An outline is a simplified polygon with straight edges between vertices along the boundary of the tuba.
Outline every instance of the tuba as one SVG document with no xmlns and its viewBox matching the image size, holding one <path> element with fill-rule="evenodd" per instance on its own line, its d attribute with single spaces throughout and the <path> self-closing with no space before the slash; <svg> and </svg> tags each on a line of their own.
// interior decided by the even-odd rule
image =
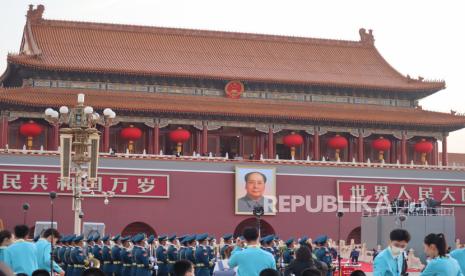
<svg viewBox="0 0 465 276">
<path fill-rule="evenodd" d="M 84 265 L 86 269 L 91 268 L 100 268 L 100 261 L 96 258 L 95 258 L 93 254 L 89 253 L 88 258 L 84 261 Z"/>
</svg>

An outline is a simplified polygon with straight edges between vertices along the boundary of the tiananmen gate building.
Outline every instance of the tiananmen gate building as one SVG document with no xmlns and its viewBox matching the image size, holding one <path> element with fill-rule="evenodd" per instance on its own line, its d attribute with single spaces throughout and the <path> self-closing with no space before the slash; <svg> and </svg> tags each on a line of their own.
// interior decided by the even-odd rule
<svg viewBox="0 0 465 276">
<path fill-rule="evenodd" d="M 253 216 L 236 214 L 235 209 L 237 167 L 272 168 L 276 172 L 275 195 L 338 195 L 346 198 L 357 189 L 358 195 L 374 195 L 380 185 L 391 198 L 400 197 L 416 199 L 431 195 L 445 206 L 453 206 L 457 217 L 465 217 L 465 168 L 447 163 L 447 138 L 449 133 L 465 127 L 465 115 L 424 111 L 417 101 L 445 88 L 445 82 L 402 75 L 387 62 L 375 47 L 375 40 L 371 30 L 359 29 L 359 41 L 350 41 L 111 24 L 51 20 L 43 18 L 44 6 L 29 7 L 19 52 L 7 56 L 7 68 L 0 78 L 0 150 L 0 217 L 5 227 L 10 228 L 23 221 L 22 203 L 28 202 L 31 207 L 26 216 L 29 224 L 49 219 L 49 191 L 57 191 L 56 216 L 60 232 L 73 232 L 72 198 L 70 188 L 60 184 L 59 130 L 62 124 L 46 120 L 44 109 L 75 105 L 78 94 L 85 94 L 85 103 L 101 114 L 105 108 L 110 108 L 118 114 L 111 123 L 101 120 L 97 127 L 100 132 L 99 190 L 115 192 L 107 206 L 100 197 L 86 198 L 83 203 L 84 221 L 105 223 L 108 233 L 186 233 L 207 232 L 217 235 L 228 232 L 239 232 L 244 226 L 256 223 Z M 337 219 L 334 213 L 310 213 L 303 209 L 293 212 L 283 212 L 263 217 L 263 231 L 283 236 L 316 235 L 326 232 L 335 237 Z M 347 213 L 342 228 L 343 238 L 360 240 L 360 213 Z M 459 218 L 456 225 L 457 237 L 465 240 L 465 220 Z"/>
</svg>

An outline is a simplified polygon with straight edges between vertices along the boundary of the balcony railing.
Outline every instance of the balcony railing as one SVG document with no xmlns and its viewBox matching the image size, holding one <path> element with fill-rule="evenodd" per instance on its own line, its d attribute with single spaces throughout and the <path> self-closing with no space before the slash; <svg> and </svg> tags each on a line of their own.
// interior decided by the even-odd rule
<svg viewBox="0 0 465 276">
<path fill-rule="evenodd" d="M 400 208 L 391 208 L 369 209 L 364 209 L 362 212 L 362 216 L 365 217 L 389 216 L 402 216 L 400 215 L 409 216 L 455 216 L 455 209 L 452 207 L 416 207 L 412 208 L 406 207 Z"/>
<path fill-rule="evenodd" d="M 308 159 L 306 160 L 297 160 L 279 159 L 278 155 L 275 159 L 267 159 L 261 158 L 258 160 L 252 160 L 240 157 L 232 159 L 227 156 L 223 157 L 216 157 L 211 154 L 208 156 L 202 156 L 198 154 L 177 156 L 175 155 L 167 155 L 162 153 L 158 154 L 148 154 L 144 153 L 140 154 L 124 153 L 100 153 L 100 157 L 126 159 L 166 160 L 189 161 L 205 161 L 228 162 L 236 163 L 240 162 L 263 163 L 268 164 L 291 165 L 327 166 L 334 167 L 378 168 L 395 169 L 412 169 L 435 170 L 465 170 L 465 166 L 453 163 L 447 166 L 437 165 L 421 165 L 412 163 L 406 164 L 395 163 L 357 162 L 354 159 L 352 162 L 332 161 L 325 161 L 327 160 L 317 161 Z M 0 149 L 0 153 L 13 154 L 40 155 L 59 155 L 59 151 L 38 150 L 16 149 Z"/>
</svg>

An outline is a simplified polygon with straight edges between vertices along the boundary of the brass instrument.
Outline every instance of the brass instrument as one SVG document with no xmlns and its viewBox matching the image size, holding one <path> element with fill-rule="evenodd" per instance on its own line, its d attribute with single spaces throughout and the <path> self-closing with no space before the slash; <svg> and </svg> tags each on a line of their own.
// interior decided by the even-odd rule
<svg viewBox="0 0 465 276">
<path fill-rule="evenodd" d="M 100 268 L 100 261 L 96 258 L 94 256 L 91 252 L 90 254 L 89 252 L 88 257 L 84 262 L 84 265 L 86 269 L 89 268 Z"/>
</svg>

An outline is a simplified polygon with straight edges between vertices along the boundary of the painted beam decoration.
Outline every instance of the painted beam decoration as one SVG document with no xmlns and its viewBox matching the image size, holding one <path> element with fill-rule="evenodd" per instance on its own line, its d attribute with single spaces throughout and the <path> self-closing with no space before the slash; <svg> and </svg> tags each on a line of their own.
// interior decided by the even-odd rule
<svg viewBox="0 0 465 276">
<path fill-rule="evenodd" d="M 134 173 L 115 169 L 107 169 L 99 172 L 98 179 L 94 186 L 88 185 L 89 190 L 108 192 L 114 192 L 116 197 L 141 198 L 169 198 L 169 175 L 158 174 L 147 171 Z M 41 168 L 17 167 L 19 166 L 4 168 L 0 166 L 0 194 L 18 194 L 47 195 L 52 191 L 56 191 L 59 195 L 72 196 L 72 185 L 75 181 L 75 177 L 71 177 L 71 185 L 60 182 L 60 173 L 58 168 Z"/>
<path fill-rule="evenodd" d="M 413 182 L 407 181 L 388 181 L 384 182 L 368 181 L 351 181 L 341 180 L 337 182 L 337 191 L 338 197 L 344 203 L 354 202 L 356 198 L 361 198 L 370 197 L 366 202 L 375 204 L 384 198 L 391 201 L 396 198 L 404 200 L 413 200 L 418 202 L 419 199 L 433 198 L 435 200 L 440 201 L 442 206 L 465 206 L 465 181 L 457 182 L 446 181 L 442 182 L 436 181 Z"/>
</svg>

